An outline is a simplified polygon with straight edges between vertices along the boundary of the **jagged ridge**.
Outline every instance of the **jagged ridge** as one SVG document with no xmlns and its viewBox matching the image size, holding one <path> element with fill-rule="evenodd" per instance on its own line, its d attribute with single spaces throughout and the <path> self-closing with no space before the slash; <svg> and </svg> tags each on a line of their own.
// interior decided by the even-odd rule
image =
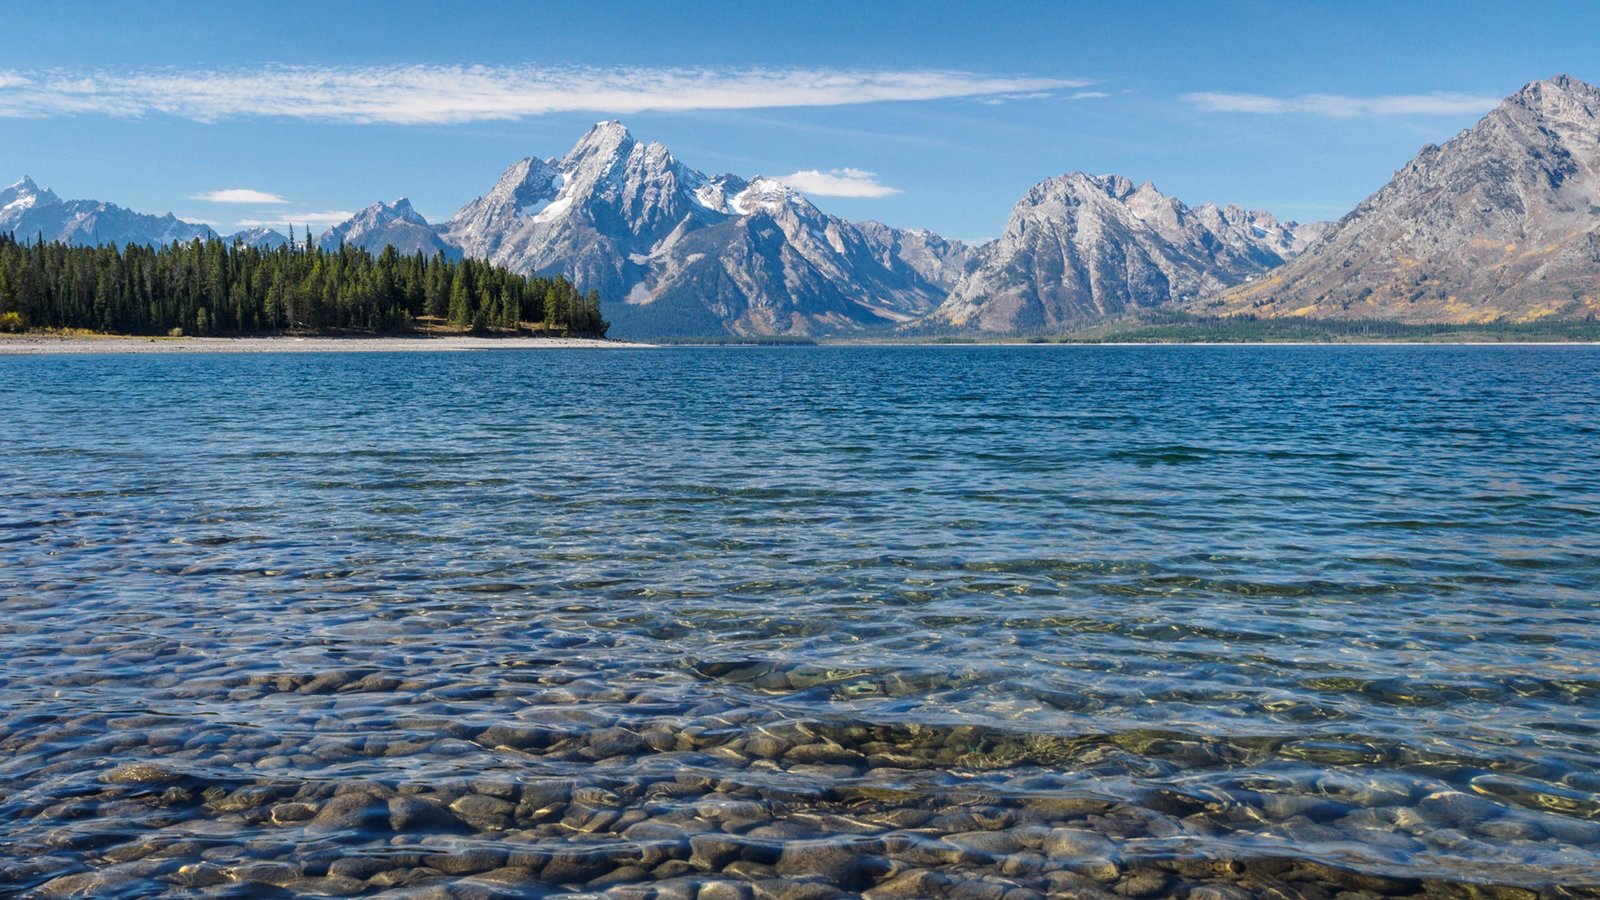
<svg viewBox="0 0 1600 900">
<path fill-rule="evenodd" d="M 1073 173 L 1041 181 L 1015 206 L 1002 236 L 978 249 L 974 262 L 930 320 L 955 328 L 1008 333 L 1057 331 L 1201 296 L 1271 269 L 1299 250 L 1318 228 L 1279 221 L 1268 213 L 1207 204 L 1194 210 L 1147 183 L 1137 186 L 1122 176 Z"/>
</svg>

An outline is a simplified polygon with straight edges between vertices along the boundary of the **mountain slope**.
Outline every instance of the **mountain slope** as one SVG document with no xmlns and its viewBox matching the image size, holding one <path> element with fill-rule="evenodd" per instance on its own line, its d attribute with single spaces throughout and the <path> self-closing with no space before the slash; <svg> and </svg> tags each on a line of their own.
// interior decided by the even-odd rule
<svg viewBox="0 0 1600 900">
<path fill-rule="evenodd" d="M 47 242 L 58 241 L 81 245 L 142 243 L 161 244 L 215 236 L 208 226 L 183 222 L 169 213 L 163 216 L 140 214 L 113 204 L 91 200 L 64 201 L 51 191 L 39 188 L 30 178 L 25 178 L 0 191 L 0 233 L 13 233 L 19 241 L 31 241 L 41 238 Z"/>
<path fill-rule="evenodd" d="M 945 238 L 927 229 L 900 229 L 869 220 L 855 224 L 855 229 L 886 268 L 905 266 L 930 284 L 949 289 L 958 281 L 973 252 L 973 248 L 960 241 Z"/>
<path fill-rule="evenodd" d="M 1600 311 L 1600 90 L 1566 75 L 1526 85 L 1469 129 L 1442 146 L 1427 146 L 1385 186 L 1337 223 L 1303 255 L 1269 277 L 1193 307 L 1199 312 L 1389 319 L 1407 322 L 1456 322 L 1525 321 L 1544 317 L 1583 318 Z"/>
<path fill-rule="evenodd" d="M 429 258 L 440 252 L 451 258 L 460 258 L 460 249 L 445 242 L 434 227 L 414 209 L 408 199 L 402 198 L 391 204 L 380 202 L 370 206 L 326 232 L 318 240 L 319 246 L 330 250 L 344 243 L 364 249 L 375 255 L 381 254 L 387 246 L 394 246 L 401 254 L 410 255 L 420 252 Z"/>
<path fill-rule="evenodd" d="M 639 143 L 619 122 L 603 122 L 593 127 L 566 156 L 544 160 L 526 158 L 511 166 L 488 193 L 463 207 L 444 229 L 443 237 L 466 253 L 519 271 L 566 275 L 583 290 L 597 290 L 610 301 L 606 309 L 616 334 L 797 334 L 844 332 L 905 321 L 931 309 L 945 294 L 967 250 L 961 244 L 872 223 L 860 227 L 822 212 L 780 181 L 724 175 L 712 177 L 684 166 L 660 143 Z"/>
<path fill-rule="evenodd" d="M 1122 176 L 1073 173 L 1045 180 L 1032 188 L 1014 208 L 1002 236 L 979 249 L 964 275 L 930 319 L 932 323 L 986 332 L 1034 332 L 1057 331 L 1198 297 L 1276 267 L 1303 245 L 1307 226 L 1279 222 L 1268 213 L 1208 205 L 1193 209 L 1147 184 L 1137 186 Z"/>
</svg>

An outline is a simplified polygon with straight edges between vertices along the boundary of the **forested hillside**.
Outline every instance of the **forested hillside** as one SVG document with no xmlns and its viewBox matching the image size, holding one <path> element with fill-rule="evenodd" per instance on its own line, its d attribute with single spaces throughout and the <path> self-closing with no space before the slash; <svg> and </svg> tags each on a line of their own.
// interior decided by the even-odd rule
<svg viewBox="0 0 1600 900">
<path fill-rule="evenodd" d="M 596 293 L 580 294 L 567 279 L 522 276 L 482 261 L 400 254 L 391 246 L 378 255 L 348 245 L 322 250 L 309 243 L 265 249 L 215 239 L 154 247 L 141 245 L 85 247 L 56 243 L 20 243 L 12 235 L 0 235 L 0 329 L 80 328 L 109 333 L 227 335 L 272 333 L 401 332 L 415 330 L 421 322 L 436 322 L 479 332 L 533 330 L 577 336 L 603 336 L 606 329 Z"/>
</svg>

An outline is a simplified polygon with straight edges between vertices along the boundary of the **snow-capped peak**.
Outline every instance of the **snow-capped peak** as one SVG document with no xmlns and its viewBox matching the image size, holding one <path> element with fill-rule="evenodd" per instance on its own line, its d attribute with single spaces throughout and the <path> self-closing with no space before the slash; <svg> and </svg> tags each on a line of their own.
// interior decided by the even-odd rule
<svg viewBox="0 0 1600 900">
<path fill-rule="evenodd" d="M 396 218 L 422 225 L 428 224 L 425 218 L 415 210 L 409 198 L 401 197 L 388 206 L 389 211 Z"/>
<path fill-rule="evenodd" d="M 391 203 L 377 202 L 360 211 L 344 224 L 333 229 L 334 233 L 342 234 L 348 231 L 361 231 L 384 226 L 391 223 L 402 222 L 426 227 L 428 223 L 412 206 L 408 198 L 403 197 Z"/>
<path fill-rule="evenodd" d="M 626 155 L 635 142 L 628 129 L 618 121 L 606 121 L 594 125 L 563 158 L 556 164 L 556 168 L 569 173 L 598 163 L 604 165 Z"/>
<path fill-rule="evenodd" d="M 17 212 L 38 206 L 56 205 L 62 201 L 52 192 L 41 188 L 27 175 L 0 192 L 0 211 L 8 211 Z"/>
</svg>

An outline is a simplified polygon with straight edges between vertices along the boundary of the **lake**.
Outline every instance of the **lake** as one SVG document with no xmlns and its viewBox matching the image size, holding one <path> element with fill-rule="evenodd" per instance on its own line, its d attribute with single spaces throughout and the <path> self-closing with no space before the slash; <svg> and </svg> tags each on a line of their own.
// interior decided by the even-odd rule
<svg viewBox="0 0 1600 900">
<path fill-rule="evenodd" d="M 514 896 L 566 891 L 641 897 L 1005 896 L 1373 896 L 1449 892 L 1451 885 L 1596 886 L 1600 874 L 1600 349 L 1581 347 L 1021 347 L 740 348 L 450 353 L 15 357 L 0 359 L 0 888 L 115 896 L 187 891 Z"/>
</svg>

